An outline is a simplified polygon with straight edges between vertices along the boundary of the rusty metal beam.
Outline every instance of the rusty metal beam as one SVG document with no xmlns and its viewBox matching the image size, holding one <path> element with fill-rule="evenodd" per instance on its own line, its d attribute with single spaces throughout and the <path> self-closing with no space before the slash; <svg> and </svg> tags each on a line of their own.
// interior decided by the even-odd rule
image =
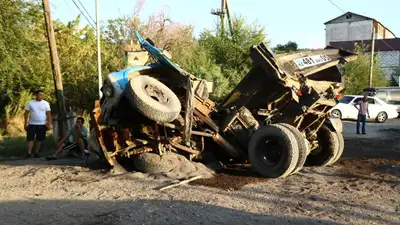
<svg viewBox="0 0 400 225">
<path fill-rule="evenodd" d="M 198 131 L 191 131 L 191 134 L 201 136 L 208 137 L 212 137 L 215 135 L 210 133 Z"/>
<path fill-rule="evenodd" d="M 197 155 L 201 153 L 200 152 L 196 150 L 194 150 L 183 145 L 170 141 L 170 143 L 169 141 L 170 145 L 176 148 L 190 153 L 193 154 Z"/>
<path fill-rule="evenodd" d="M 245 154 L 240 150 L 237 149 L 233 146 L 220 135 L 217 133 L 213 136 L 213 140 L 219 145 L 226 150 L 226 151 L 231 157 L 236 158 L 244 158 Z"/>
<path fill-rule="evenodd" d="M 212 128 L 214 131 L 218 132 L 219 130 L 219 128 L 209 117 L 205 116 L 200 112 L 196 109 L 194 111 L 194 115 L 195 115 L 202 121 Z"/>
</svg>

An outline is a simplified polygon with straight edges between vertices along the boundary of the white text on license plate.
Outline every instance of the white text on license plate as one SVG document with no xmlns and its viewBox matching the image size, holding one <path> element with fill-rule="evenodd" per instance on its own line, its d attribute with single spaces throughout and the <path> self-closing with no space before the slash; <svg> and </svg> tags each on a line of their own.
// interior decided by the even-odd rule
<svg viewBox="0 0 400 225">
<path fill-rule="evenodd" d="M 326 55 L 315 55 L 307 57 L 299 58 L 292 61 L 301 69 L 313 66 L 324 63 L 332 60 L 331 59 L 331 58 Z"/>
</svg>

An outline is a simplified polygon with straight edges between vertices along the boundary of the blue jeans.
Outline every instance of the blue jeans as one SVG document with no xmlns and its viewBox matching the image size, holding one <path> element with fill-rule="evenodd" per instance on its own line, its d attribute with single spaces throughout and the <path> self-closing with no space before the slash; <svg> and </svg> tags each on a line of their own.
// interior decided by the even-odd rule
<svg viewBox="0 0 400 225">
<path fill-rule="evenodd" d="M 359 133 L 360 127 L 360 121 L 362 124 L 362 133 L 363 133 L 367 132 L 365 131 L 366 119 L 366 115 L 358 114 L 357 125 L 357 133 Z"/>
</svg>

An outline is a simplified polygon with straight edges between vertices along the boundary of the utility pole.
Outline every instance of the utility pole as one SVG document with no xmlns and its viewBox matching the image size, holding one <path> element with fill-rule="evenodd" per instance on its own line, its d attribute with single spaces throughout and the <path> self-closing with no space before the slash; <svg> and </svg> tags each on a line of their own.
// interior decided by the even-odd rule
<svg viewBox="0 0 400 225">
<path fill-rule="evenodd" d="M 67 127 L 66 114 L 66 109 L 63 90 L 62 78 L 60 70 L 59 60 L 58 56 L 56 43 L 51 15 L 49 3 L 49 0 L 43 0 L 43 5 L 45 21 L 48 40 L 50 53 L 51 64 L 53 76 L 55 87 L 55 91 L 57 103 L 58 115 L 58 119 L 59 137 L 65 136 Z"/>
<path fill-rule="evenodd" d="M 213 9 L 211 10 L 211 14 L 215 15 L 220 17 L 220 35 L 223 36 L 224 34 L 225 26 L 225 22 L 224 20 L 226 11 L 225 9 L 226 3 L 225 5 L 225 0 L 221 0 L 221 8 L 219 9 Z"/>
<path fill-rule="evenodd" d="M 228 0 L 225 0 L 225 6 L 228 20 L 229 28 L 230 28 L 230 32 L 232 36 L 234 35 L 233 32 L 234 32 L 233 29 L 233 25 L 230 12 L 229 7 Z"/>
<path fill-rule="evenodd" d="M 221 35 L 224 35 L 225 29 L 225 15 L 226 11 L 225 9 L 226 3 L 225 5 L 225 0 L 221 0 L 221 11 L 220 15 L 221 27 Z"/>
<path fill-rule="evenodd" d="M 370 63 L 370 67 L 369 84 L 370 89 L 372 86 L 373 70 L 374 60 L 374 56 L 375 40 L 375 29 L 373 26 L 372 31 L 372 41 L 371 52 Z"/>
<path fill-rule="evenodd" d="M 101 66 L 101 48 L 100 44 L 101 38 L 100 26 L 99 13 L 99 5 L 98 0 L 96 0 L 96 25 L 97 43 L 97 48 L 98 66 L 98 75 L 99 93 L 99 99 L 101 99 L 102 95 L 101 89 L 102 85 L 102 81 Z"/>
<path fill-rule="evenodd" d="M 211 10 L 211 14 L 215 15 L 220 17 L 220 34 L 223 35 L 224 35 L 225 29 L 225 14 L 227 14 L 228 23 L 231 35 L 233 36 L 233 26 L 231 17 L 228 5 L 228 0 L 221 0 L 221 8 L 219 9 L 213 9 Z"/>
</svg>

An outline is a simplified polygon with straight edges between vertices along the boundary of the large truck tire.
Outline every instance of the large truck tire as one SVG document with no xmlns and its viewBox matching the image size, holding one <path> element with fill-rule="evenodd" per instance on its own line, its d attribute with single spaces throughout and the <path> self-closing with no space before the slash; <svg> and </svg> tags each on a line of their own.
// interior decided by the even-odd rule
<svg viewBox="0 0 400 225">
<path fill-rule="evenodd" d="M 329 164 L 330 165 L 334 164 L 335 163 L 339 160 L 342 155 L 344 151 L 344 141 L 343 134 L 340 132 L 334 132 L 336 135 L 338 140 L 338 144 L 339 148 L 336 155 Z"/>
<path fill-rule="evenodd" d="M 283 123 L 281 123 L 277 124 L 283 126 L 288 129 L 292 132 L 296 139 L 297 144 L 298 142 L 299 156 L 298 161 L 294 170 L 292 173 L 293 174 L 294 174 L 300 171 L 303 167 L 306 161 L 308 153 L 309 155 L 310 149 L 307 139 L 301 134 L 301 133 L 297 128 L 289 124 Z"/>
<path fill-rule="evenodd" d="M 298 144 L 294 135 L 290 130 L 285 127 L 277 125 L 267 125 L 257 130 L 251 138 L 248 149 L 249 160 L 254 170 L 258 173 L 265 177 L 275 178 L 286 177 L 295 169 L 299 156 Z"/>
<path fill-rule="evenodd" d="M 307 158 L 306 163 L 307 166 L 326 166 L 330 164 L 338 154 L 339 148 L 339 142 L 338 137 L 335 132 L 331 131 L 326 125 L 322 125 L 322 127 L 318 130 L 317 135 L 317 136 L 319 147 L 311 151 Z"/>
<path fill-rule="evenodd" d="M 128 88 L 127 92 L 128 98 L 132 105 L 134 107 L 142 114 L 152 120 L 162 123 L 170 122 L 176 119 L 179 114 L 181 110 L 181 104 L 177 96 L 165 85 L 159 81 L 154 78 L 144 75 L 133 77 L 130 81 L 127 88 Z"/>
</svg>

